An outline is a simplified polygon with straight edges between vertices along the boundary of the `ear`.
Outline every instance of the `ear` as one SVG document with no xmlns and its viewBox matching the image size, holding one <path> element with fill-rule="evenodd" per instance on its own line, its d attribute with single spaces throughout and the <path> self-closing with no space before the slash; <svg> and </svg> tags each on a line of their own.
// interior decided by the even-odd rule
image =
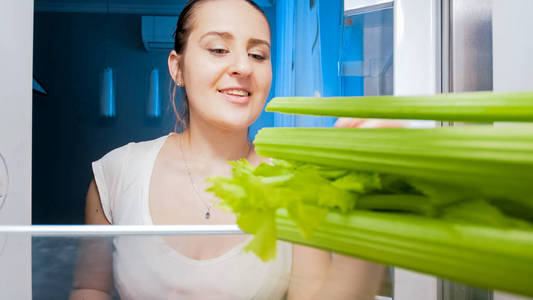
<svg viewBox="0 0 533 300">
<path fill-rule="evenodd" d="M 180 81 L 183 85 L 183 81 L 182 70 L 180 65 L 181 59 L 181 55 L 177 54 L 175 50 L 172 50 L 169 55 L 168 60 L 169 73 L 177 86 Z"/>
</svg>

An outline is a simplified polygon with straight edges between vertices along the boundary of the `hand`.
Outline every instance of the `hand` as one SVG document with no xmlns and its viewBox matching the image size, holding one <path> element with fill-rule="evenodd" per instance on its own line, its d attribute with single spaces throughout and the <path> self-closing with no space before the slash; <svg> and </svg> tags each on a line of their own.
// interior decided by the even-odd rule
<svg viewBox="0 0 533 300">
<path fill-rule="evenodd" d="M 377 119 L 353 118 L 339 118 L 334 125 L 334 127 L 363 128 L 407 128 L 407 121 L 401 120 Z"/>
</svg>

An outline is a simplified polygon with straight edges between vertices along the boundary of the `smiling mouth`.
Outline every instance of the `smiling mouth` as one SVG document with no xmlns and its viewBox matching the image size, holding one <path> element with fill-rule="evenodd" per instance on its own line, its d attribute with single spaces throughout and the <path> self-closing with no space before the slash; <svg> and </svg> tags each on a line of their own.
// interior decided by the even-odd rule
<svg viewBox="0 0 533 300">
<path fill-rule="evenodd" d="M 251 93 L 245 90 L 241 89 L 226 89 L 222 90 L 218 90 L 220 93 L 232 96 L 243 97 L 247 97 L 251 95 Z"/>
<path fill-rule="evenodd" d="M 241 88 L 225 88 L 227 89 L 218 90 L 218 92 L 222 95 L 225 100 L 231 103 L 241 105 L 245 104 L 249 102 L 251 98 L 250 96 L 251 94 L 248 90 Z"/>
</svg>

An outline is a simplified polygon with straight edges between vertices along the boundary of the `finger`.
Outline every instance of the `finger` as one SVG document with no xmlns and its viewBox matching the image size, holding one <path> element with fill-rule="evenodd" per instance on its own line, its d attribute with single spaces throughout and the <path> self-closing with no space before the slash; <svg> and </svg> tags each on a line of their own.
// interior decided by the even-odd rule
<svg viewBox="0 0 533 300">
<path fill-rule="evenodd" d="M 366 121 L 368 119 L 356 118 L 340 118 L 335 122 L 334 127 L 358 127 Z"/>
<path fill-rule="evenodd" d="M 368 119 L 360 125 L 359 128 L 406 128 L 408 124 L 407 123 L 406 121 L 398 120 L 394 120 L 374 119 Z"/>
</svg>

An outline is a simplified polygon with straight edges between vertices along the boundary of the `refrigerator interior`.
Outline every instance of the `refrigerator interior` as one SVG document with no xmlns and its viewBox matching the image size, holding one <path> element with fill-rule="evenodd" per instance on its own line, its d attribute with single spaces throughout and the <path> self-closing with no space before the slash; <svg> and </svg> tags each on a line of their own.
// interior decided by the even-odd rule
<svg viewBox="0 0 533 300">
<path fill-rule="evenodd" d="M 22 219 L 24 224 L 30 224 L 31 212 L 30 198 L 33 200 L 35 223 L 73 223 L 81 221 L 83 193 L 90 176 L 89 162 L 108 150 L 133 139 L 145 139 L 173 126 L 166 116 L 156 119 L 147 116 L 144 98 L 135 108 L 119 111 L 119 119 L 100 118 L 97 104 L 99 74 L 105 70 L 104 55 L 92 52 L 97 48 L 120 51 L 135 43 L 135 50 L 129 52 L 130 57 L 147 56 L 152 60 L 142 64 L 138 73 L 128 74 L 142 82 L 134 92 L 122 94 L 122 100 L 136 94 L 147 95 L 154 65 L 164 71 L 162 60 L 167 55 L 160 52 L 145 52 L 140 35 L 140 16 L 122 12 L 111 14 L 98 10 L 98 14 L 79 11 L 72 13 L 58 12 L 41 5 L 35 12 L 35 32 L 30 25 L 33 11 L 27 2 L 7 1 L 0 11 L 2 28 L 15 28 L 9 37 L 15 49 L 24 49 L 13 63 L 6 62 L 2 79 L 14 78 L 18 81 L 12 85 L 14 94 L 1 94 L 2 108 L 0 115 L 2 142 L 0 149 L 0 178 L 0 223 L 16 224 Z M 488 29 L 486 19 L 481 20 L 483 26 L 477 27 L 489 40 L 468 40 L 476 34 L 465 20 L 476 20 L 471 16 L 477 6 L 467 1 L 453 1 L 451 8 L 468 10 L 458 11 L 455 21 L 464 28 L 455 26 L 449 36 L 463 40 L 463 49 L 457 41 L 444 51 L 455 51 L 455 59 L 448 63 L 451 69 L 439 71 L 439 91 L 490 90 L 494 82 L 495 91 L 532 89 L 533 83 L 526 80 L 533 77 L 525 66 L 531 65 L 529 39 L 524 39 L 531 25 L 531 4 L 515 0 L 512 5 L 497 0 L 499 26 L 494 36 Z M 99 236 L 98 231 L 83 230 L 79 231 L 69 224 L 52 230 L 48 234 L 36 233 L 30 227 L 23 233 L 14 233 L 7 227 L 0 228 L 0 265 L 9 267 L 0 268 L 0 281 L 6 289 L 0 290 L 0 298 L 21 298 L 48 299 L 65 298 L 71 290 L 81 241 L 99 238 L 109 241 L 125 235 L 118 233 Z M 407 90 L 393 76 L 404 76 L 406 81 L 410 79 L 405 69 L 396 68 L 396 61 L 404 65 L 406 60 L 395 57 L 395 43 L 401 42 L 395 29 L 398 11 L 386 4 L 379 9 L 345 14 L 342 25 L 342 43 L 338 68 L 342 96 L 387 95 L 400 91 L 414 94 L 420 90 Z M 438 280 L 438 292 L 433 299 L 481 300 L 514 298 L 510 296 Z M 95 31 L 109 39 L 120 36 L 117 46 L 101 41 L 84 48 L 80 40 L 95 37 L 90 35 L 76 37 L 76 32 L 87 23 L 96 24 Z M 413 300 L 394 296 L 395 275 L 399 274 L 390 268 L 377 299 Z M 76 68 L 68 65 L 76 48 L 85 57 L 90 81 L 77 78 Z M 33 94 L 33 111 L 29 88 L 31 77 L 30 56 L 32 40 L 35 44 L 33 56 L 33 72 L 48 94 Z M 145 131 L 124 135 L 125 130 L 136 131 L 124 120 L 133 116 L 140 120 Z M 162 237 L 162 233 L 144 231 L 136 235 L 130 233 L 128 237 L 140 241 Z M 472 81 L 478 75 L 450 75 L 469 66 L 482 77 L 478 83 Z M 67 216 L 44 213 L 55 207 L 77 212 Z M 495 45 L 495 52 L 488 55 L 471 52 L 491 48 L 492 41 Z M 70 156 L 65 147 L 53 148 L 61 143 L 74 146 L 75 154 Z M 433 283 L 430 279 L 410 287 L 418 290 Z M 488 2 L 478 8 L 483 8 L 482 18 L 490 15 Z M 125 62 L 112 53 L 108 58 L 123 66 Z M 45 170 L 62 170 L 62 176 L 50 176 Z M 269 17 L 275 19 L 275 6 L 266 9 Z M 422 93 L 436 92 L 432 89 L 420 83 Z M 119 30 L 120 26 L 136 29 L 123 34 Z M 162 78 L 161 90 L 166 91 L 168 78 Z M 272 116 L 266 116 L 262 124 L 273 124 Z M 396 6 L 405 8 L 406 1 L 396 1 Z M 32 150 L 31 123 L 33 112 L 33 157 Z M 58 158 L 71 157 L 71 165 Z M 529 5 L 527 10 L 515 11 L 522 5 Z M 6 15 L 11 10 L 18 23 Z M 512 18 L 519 20 L 514 27 L 509 25 Z M 79 135 L 88 136 L 92 139 L 78 140 Z M 67 44 L 68 39 L 77 39 L 75 44 Z M 485 63 L 494 60 L 494 69 Z M 522 47 L 512 47 L 521 39 Z M 52 58 L 46 55 L 54 52 L 59 56 Z M 56 98 L 62 91 L 67 93 L 64 97 Z M 127 74 L 130 68 L 117 69 Z M 59 191 L 61 196 L 49 197 Z M 54 21 L 71 26 L 59 26 Z M 33 178 L 30 171 L 33 158 Z M 114 133 L 113 127 L 123 130 Z M 403 9 L 405 15 L 413 11 Z M 422 8 L 420 14 L 427 14 Z"/>
</svg>

